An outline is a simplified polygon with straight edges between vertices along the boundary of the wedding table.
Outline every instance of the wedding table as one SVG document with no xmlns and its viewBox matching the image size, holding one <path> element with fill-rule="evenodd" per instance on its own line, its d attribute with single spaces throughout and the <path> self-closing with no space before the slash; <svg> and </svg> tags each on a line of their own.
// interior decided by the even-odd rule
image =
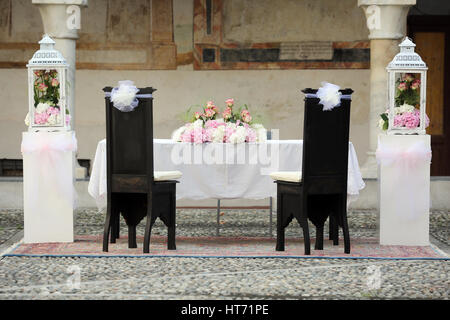
<svg viewBox="0 0 450 320">
<path fill-rule="evenodd" d="M 238 144 L 218 143 L 196 144 L 176 142 L 169 139 L 154 139 L 154 165 L 155 171 L 181 171 L 183 175 L 177 186 L 177 199 L 234 199 L 238 198 L 249 199 L 262 199 L 276 196 L 276 185 L 268 174 L 277 171 L 301 171 L 302 165 L 303 140 L 269 140 L 263 143 L 246 143 Z M 106 140 L 104 139 L 98 143 L 88 188 L 88 192 L 95 199 L 99 209 L 106 207 Z M 348 176 L 348 203 L 356 199 L 360 190 L 365 187 L 360 171 L 356 153 L 351 141 L 349 147 Z"/>
</svg>

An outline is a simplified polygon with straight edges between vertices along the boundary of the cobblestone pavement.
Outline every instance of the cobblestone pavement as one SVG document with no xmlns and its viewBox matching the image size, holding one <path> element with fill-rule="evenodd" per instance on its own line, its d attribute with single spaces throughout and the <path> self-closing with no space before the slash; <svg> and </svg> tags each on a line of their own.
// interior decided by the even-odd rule
<svg viewBox="0 0 450 320">
<path fill-rule="evenodd" d="M 406 299 L 450 299 L 450 261 L 412 260 L 322 259 L 232 258 L 55 258 L 2 257 L 0 261 L 0 299 Z M 222 210 L 220 236 L 263 236 L 269 233 L 269 216 L 266 210 Z M 216 210 L 184 209 L 177 212 L 177 236 L 201 236 L 216 235 Z M 367 236 L 377 236 L 377 214 L 372 211 L 350 211 L 349 216 L 350 237 Z M 7 244 L 9 239 L 23 228 L 23 212 L 19 210 L 0 210 L 0 246 Z M 440 248 L 449 246 L 450 212 L 437 210 L 430 215 L 430 233 Z M 76 213 L 76 234 L 102 233 L 104 215 L 93 209 L 82 209 Z M 291 225 L 286 232 L 287 237 L 302 235 L 297 223 Z M 156 223 L 154 233 L 166 234 L 166 230 L 161 223 Z M 75 280 L 78 274 L 81 281 L 79 288 Z M 143 234 L 143 226 L 139 226 L 138 233 Z M 125 234 L 125 225 L 121 225 Z"/>
</svg>

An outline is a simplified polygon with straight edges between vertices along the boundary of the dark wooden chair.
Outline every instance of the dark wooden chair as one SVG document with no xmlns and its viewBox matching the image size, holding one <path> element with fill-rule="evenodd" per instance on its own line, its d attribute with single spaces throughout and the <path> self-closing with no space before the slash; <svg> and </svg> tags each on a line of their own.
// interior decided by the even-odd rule
<svg viewBox="0 0 450 320">
<path fill-rule="evenodd" d="M 153 125 L 152 106 L 153 98 L 139 98 L 139 105 L 131 112 L 122 112 L 114 107 L 109 96 L 105 97 L 106 103 L 107 182 L 107 208 L 103 240 L 103 251 L 108 251 L 108 240 L 111 235 L 110 242 L 114 244 L 119 237 L 120 213 L 128 226 L 128 242 L 129 248 L 136 248 L 136 227 L 145 216 L 146 222 L 143 250 L 144 254 L 149 252 L 151 229 L 158 216 L 168 228 L 168 250 L 176 250 L 175 238 L 176 188 L 177 179 L 182 175 L 178 172 L 154 172 L 153 157 Z M 151 94 L 156 90 L 148 86 L 147 88 L 141 88 L 138 94 Z M 112 87 L 106 87 L 102 90 L 106 93 L 111 93 Z"/>
<path fill-rule="evenodd" d="M 326 220 L 330 216 L 330 228 L 329 233 L 334 245 L 338 245 L 338 228 L 342 226 L 344 238 L 345 253 L 350 253 L 350 240 L 347 219 L 347 183 L 350 109 L 351 99 L 341 99 L 341 106 L 334 108 L 330 111 L 323 111 L 323 107 L 319 102 L 318 98 L 306 97 L 305 101 L 302 172 L 277 172 L 270 174 L 277 184 L 277 237 L 276 250 L 285 251 L 285 229 L 294 218 L 298 221 L 303 230 L 305 255 L 310 255 L 310 241 L 308 225 L 308 219 L 316 226 L 316 235 L 315 250 L 323 250 L 323 231 Z M 317 89 L 303 89 L 304 94 L 315 94 Z M 350 95 L 354 90 L 347 89 L 339 91 L 344 95 Z"/>
</svg>

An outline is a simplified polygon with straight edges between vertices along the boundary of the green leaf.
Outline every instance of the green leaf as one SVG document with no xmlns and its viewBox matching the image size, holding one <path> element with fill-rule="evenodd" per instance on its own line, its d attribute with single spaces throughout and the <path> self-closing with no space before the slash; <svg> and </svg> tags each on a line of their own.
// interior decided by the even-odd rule
<svg viewBox="0 0 450 320">
<path fill-rule="evenodd" d="M 385 121 L 388 121 L 388 115 L 386 113 L 382 113 L 381 115 L 380 113 L 381 118 Z"/>
</svg>

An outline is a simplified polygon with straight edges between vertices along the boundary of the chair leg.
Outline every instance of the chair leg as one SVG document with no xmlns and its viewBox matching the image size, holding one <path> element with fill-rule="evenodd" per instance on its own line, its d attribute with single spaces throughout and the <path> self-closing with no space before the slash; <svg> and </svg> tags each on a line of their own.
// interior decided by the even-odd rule
<svg viewBox="0 0 450 320">
<path fill-rule="evenodd" d="M 176 226 L 176 205 L 175 192 L 173 192 L 170 196 L 170 206 L 169 221 L 170 221 L 168 229 L 168 250 L 176 250 L 175 236 Z"/>
<path fill-rule="evenodd" d="M 108 252 L 109 233 L 111 228 L 111 197 L 109 194 L 108 198 L 106 214 L 105 222 L 104 226 L 103 243 L 103 250 L 104 252 Z"/>
<path fill-rule="evenodd" d="M 316 227 L 316 237 L 315 246 L 315 250 L 323 250 L 324 227 L 322 226 L 318 227 Z"/>
<path fill-rule="evenodd" d="M 306 255 L 310 255 L 310 239 L 309 230 L 308 221 L 306 217 L 304 217 L 300 219 L 297 219 L 303 231 L 304 243 L 304 254 Z"/>
<path fill-rule="evenodd" d="M 146 224 L 144 237 L 143 252 L 144 253 L 149 253 L 151 230 L 153 224 L 152 221 L 152 206 L 153 202 L 150 195 L 148 195 L 147 207 L 147 211 Z"/>
<path fill-rule="evenodd" d="M 116 234 L 115 232 L 116 239 L 119 239 L 120 237 L 120 212 L 117 212 L 116 225 Z"/>
<path fill-rule="evenodd" d="M 118 238 L 117 230 L 117 226 L 119 219 L 120 212 L 119 212 L 113 208 L 112 207 L 111 214 L 111 224 L 110 239 L 110 243 L 116 243 L 116 239 Z"/>
<path fill-rule="evenodd" d="M 344 240 L 344 251 L 346 254 L 350 254 L 350 240 L 348 224 L 347 217 L 347 210 L 346 195 L 344 195 L 340 198 L 342 199 L 341 208 L 342 208 L 341 215 L 343 232 Z"/>
<path fill-rule="evenodd" d="M 333 212 L 331 215 L 330 213 L 329 220 L 329 240 L 334 240 L 334 226 L 335 222 L 333 216 Z"/>
<path fill-rule="evenodd" d="M 329 218 L 330 220 L 330 240 L 333 240 L 333 245 L 339 245 L 339 224 L 338 224 L 336 219 L 337 219 L 334 213 L 332 213 Z"/>
<path fill-rule="evenodd" d="M 137 248 L 136 233 L 136 226 L 132 225 L 129 225 L 128 228 L 128 247 L 131 248 Z"/>
<path fill-rule="evenodd" d="M 276 247 L 276 251 L 284 251 L 285 249 L 285 231 L 283 225 L 282 226 L 283 220 L 283 212 L 282 199 L 282 195 L 278 193 L 277 198 L 277 232 Z"/>
<path fill-rule="evenodd" d="M 304 255 L 310 255 L 311 248 L 310 242 L 310 238 L 308 222 L 307 202 L 307 198 L 308 197 L 304 198 L 303 194 L 302 197 L 300 206 L 301 210 L 300 215 L 301 219 L 299 221 L 300 225 L 301 225 L 303 230 L 304 244 Z M 323 228 L 322 230 L 322 239 L 323 237 Z"/>
</svg>

